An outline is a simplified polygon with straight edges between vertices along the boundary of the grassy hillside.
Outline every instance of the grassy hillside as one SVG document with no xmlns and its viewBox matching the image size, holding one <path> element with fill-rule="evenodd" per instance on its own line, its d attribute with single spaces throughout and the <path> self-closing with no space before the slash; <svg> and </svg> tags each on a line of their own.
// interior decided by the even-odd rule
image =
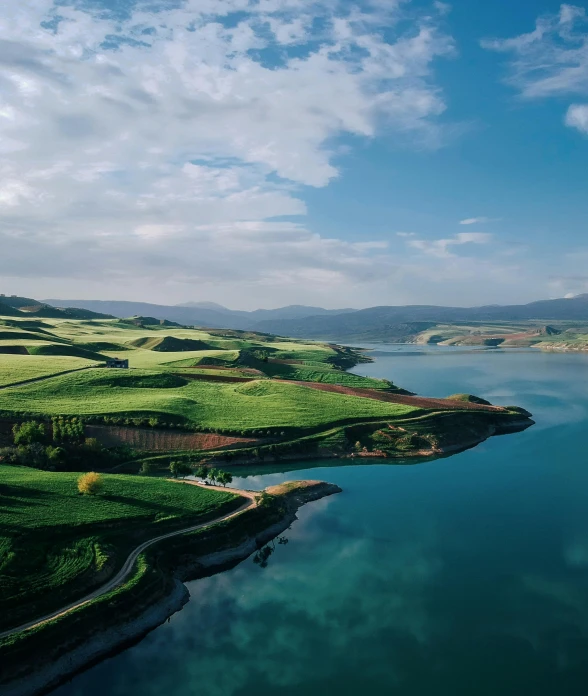
<svg viewBox="0 0 588 696">
<path fill-rule="evenodd" d="M 0 411 L 31 415 L 93 415 L 116 414 L 176 416 L 187 423 L 205 428 L 237 432 L 273 428 L 310 428 L 352 418 L 360 420 L 379 416 L 383 418 L 406 414 L 416 409 L 407 406 L 385 403 L 368 399 L 319 391 L 283 381 L 261 379 L 241 384 L 186 380 L 179 376 L 156 371 L 139 370 L 125 371 L 108 371 L 101 368 L 91 368 L 86 370 L 0 391 Z"/>
<path fill-rule="evenodd" d="M 30 355 L 21 355 L 1 354 L 0 359 L 0 387 L 42 377 L 48 376 L 93 365 L 95 362 L 75 357 L 59 356 L 51 356 L 48 360 L 46 356 Z"/>
<path fill-rule="evenodd" d="M 145 324 L 145 318 L 76 320 L 0 318 L 0 416 L 6 420 L 48 419 L 54 416 L 78 417 L 106 425 L 175 428 L 228 435 L 262 438 L 258 446 L 287 445 L 295 452 L 304 438 L 348 424 L 420 417 L 423 412 L 439 410 L 439 403 L 401 399 L 402 391 L 388 380 L 360 377 L 344 369 L 366 359 L 361 352 L 331 344 L 295 340 L 247 331 L 213 329 L 205 330 L 159 324 Z M 109 370 L 103 365 L 107 359 L 118 355 L 129 360 L 130 370 Z M 458 401 L 441 408 L 465 409 Z M 126 441 L 147 442 L 151 439 L 125 437 Z M 111 442 L 100 430 L 97 435 Z M 331 436 L 325 435 L 328 450 Z M 226 447 L 236 444 L 227 440 Z"/>
<path fill-rule="evenodd" d="M 98 496 L 83 496 L 78 493 L 76 483 L 79 474 L 45 472 L 27 468 L 0 465 L 0 512 L 2 520 L 0 531 L 0 630 L 55 609 L 80 596 L 113 575 L 131 550 L 143 540 L 172 529 L 220 516 L 239 506 L 243 500 L 229 492 L 219 492 L 157 478 L 119 475 L 104 475 L 104 491 Z"/>
</svg>

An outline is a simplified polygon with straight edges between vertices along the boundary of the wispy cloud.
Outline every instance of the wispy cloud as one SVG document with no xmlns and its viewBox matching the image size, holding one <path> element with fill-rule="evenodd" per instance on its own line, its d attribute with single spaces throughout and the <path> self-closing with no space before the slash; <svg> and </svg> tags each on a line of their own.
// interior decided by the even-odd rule
<svg viewBox="0 0 588 696">
<path fill-rule="evenodd" d="M 450 252 L 451 247 L 469 244 L 488 244 L 492 239 L 492 235 L 487 233 L 467 233 L 463 232 L 456 235 L 450 238 L 434 240 L 411 239 L 407 242 L 410 247 L 418 250 L 426 254 L 442 258 L 447 258 L 455 255 Z"/>
<path fill-rule="evenodd" d="M 588 18 L 585 8 L 562 3 L 559 13 L 538 17 L 534 31 L 507 39 L 488 39 L 481 42 L 486 49 L 513 55 L 509 66 L 508 83 L 519 90 L 521 97 L 531 99 L 570 95 L 588 95 Z M 572 105 L 568 111 L 565 121 L 566 125 L 584 131 L 588 130 L 586 111 L 588 107 L 580 105 Z"/>
<path fill-rule="evenodd" d="M 481 223 L 486 223 L 490 221 L 490 218 L 486 217 L 474 217 L 472 218 L 468 218 L 461 220 L 459 224 L 462 225 L 469 225 Z"/>
</svg>

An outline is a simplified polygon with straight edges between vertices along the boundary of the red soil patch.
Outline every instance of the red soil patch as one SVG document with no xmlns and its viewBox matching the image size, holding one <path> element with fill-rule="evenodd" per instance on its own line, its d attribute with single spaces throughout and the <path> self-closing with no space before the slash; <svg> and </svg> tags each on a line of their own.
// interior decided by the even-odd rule
<svg viewBox="0 0 588 696">
<path fill-rule="evenodd" d="M 178 432 L 159 429 L 136 428 L 123 426 L 107 426 L 87 425 L 86 430 L 87 436 L 95 438 L 106 447 L 114 447 L 127 445 L 141 451 L 174 451 L 197 450 L 211 450 L 227 448 L 237 444 L 256 443 L 256 439 L 225 436 L 216 434 Z"/>
<path fill-rule="evenodd" d="M 296 384 L 319 390 L 372 399 L 387 402 L 407 405 L 429 410 L 455 410 L 490 411 L 504 411 L 504 408 L 496 406 L 487 406 L 480 404 L 443 399 L 403 395 L 364 388 L 354 388 L 338 385 L 314 382 L 292 381 Z"/>
</svg>

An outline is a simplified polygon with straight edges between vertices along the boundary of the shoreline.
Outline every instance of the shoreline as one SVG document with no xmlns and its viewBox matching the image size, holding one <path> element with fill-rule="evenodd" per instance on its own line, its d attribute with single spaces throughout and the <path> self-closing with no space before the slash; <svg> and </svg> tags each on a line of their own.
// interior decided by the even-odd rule
<svg viewBox="0 0 588 696">
<path fill-rule="evenodd" d="M 3 696 L 40 696 L 47 693 L 106 658 L 135 644 L 177 612 L 191 599 L 185 582 L 216 574 L 234 567 L 285 530 L 297 519 L 297 510 L 305 504 L 342 491 L 337 485 L 316 481 L 290 483 L 291 488 L 277 493 L 284 497 L 285 505 L 279 520 L 256 532 L 235 546 L 193 557 L 188 553 L 186 558 L 170 572 L 172 583 L 171 590 L 164 591 L 146 608 L 141 606 L 136 615 L 97 633 L 89 638 L 81 637 L 76 646 L 67 650 L 47 664 L 41 666 L 36 658 L 21 667 L 26 674 L 1 683 Z"/>
</svg>

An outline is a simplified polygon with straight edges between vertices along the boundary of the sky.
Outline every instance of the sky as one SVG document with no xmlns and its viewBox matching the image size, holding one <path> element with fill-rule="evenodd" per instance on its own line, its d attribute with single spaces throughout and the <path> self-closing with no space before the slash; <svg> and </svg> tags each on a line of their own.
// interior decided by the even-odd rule
<svg viewBox="0 0 588 696">
<path fill-rule="evenodd" d="M 588 292 L 588 15 L 585 6 L 540 0 L 456 0 L 450 2 L 403 0 L 4 0 L 0 20 L 0 292 L 40 298 L 137 300 L 167 304 L 212 300 L 240 310 L 304 303 L 332 308 L 406 304 L 511 304 Z"/>
</svg>

